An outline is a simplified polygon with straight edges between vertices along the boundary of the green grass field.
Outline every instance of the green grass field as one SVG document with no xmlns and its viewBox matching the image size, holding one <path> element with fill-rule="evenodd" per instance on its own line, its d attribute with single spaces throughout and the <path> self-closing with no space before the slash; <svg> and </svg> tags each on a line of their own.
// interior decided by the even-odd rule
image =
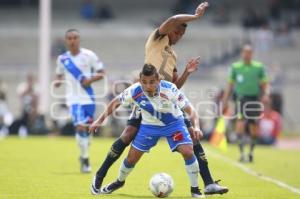
<svg viewBox="0 0 300 199">
<path fill-rule="evenodd" d="M 61 199 L 94 198 L 154 198 L 148 189 L 148 182 L 151 176 L 158 172 L 165 172 L 170 174 L 173 178 L 175 182 L 175 189 L 169 198 L 190 198 L 188 178 L 185 172 L 183 160 L 178 154 L 170 152 L 167 143 L 162 141 L 153 149 L 150 154 L 145 154 L 135 169 L 128 178 L 125 187 L 110 195 L 104 196 L 91 196 L 89 190 L 91 181 L 93 174 L 79 174 L 78 150 L 76 144 L 75 139 L 71 138 L 53 137 L 32 137 L 25 139 L 20 139 L 17 137 L 10 137 L 0 141 L 0 199 L 15 199 L 20 198 L 24 199 L 41 198 Z M 230 146 L 227 153 L 222 153 L 206 144 L 205 145 L 210 167 L 215 179 L 222 179 L 222 184 L 227 186 L 231 189 L 228 194 L 220 196 L 209 196 L 209 198 L 240 199 L 291 199 L 300 198 L 300 195 L 292 192 L 285 188 L 280 187 L 272 183 L 246 173 L 235 165 L 238 154 L 236 146 Z M 277 179 L 294 187 L 300 188 L 300 150 L 280 150 L 272 148 L 259 147 L 256 151 L 254 164 L 245 164 L 246 167 L 264 175 Z M 98 168 L 114 139 L 94 138 L 91 148 L 91 163 L 94 171 Z M 104 183 L 114 180 L 117 176 L 119 166 L 121 161 L 127 153 L 126 151 L 123 156 L 111 169 Z M 203 189 L 202 180 L 200 184 Z"/>
</svg>

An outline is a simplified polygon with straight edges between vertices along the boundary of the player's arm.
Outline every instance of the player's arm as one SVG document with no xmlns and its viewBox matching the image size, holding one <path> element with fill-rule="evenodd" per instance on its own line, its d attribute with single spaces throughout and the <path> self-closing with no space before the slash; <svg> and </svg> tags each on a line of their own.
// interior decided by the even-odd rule
<svg viewBox="0 0 300 199">
<path fill-rule="evenodd" d="M 60 57 L 60 55 L 57 59 L 56 64 L 55 75 L 56 73 L 54 80 L 54 86 L 56 87 L 60 87 L 63 79 L 64 69 L 64 67 L 61 62 Z"/>
<path fill-rule="evenodd" d="M 103 64 L 95 53 L 92 53 L 91 56 L 91 65 L 95 72 L 92 77 L 83 79 L 81 83 L 82 83 L 83 86 L 86 87 L 90 86 L 91 84 L 104 78 L 105 74 L 104 66 Z"/>
<path fill-rule="evenodd" d="M 90 133 L 94 133 L 97 128 L 104 122 L 106 118 L 112 114 L 121 104 L 121 100 L 120 102 L 119 97 L 115 97 L 108 105 L 106 109 L 104 111 L 93 123 L 90 127 L 89 130 Z"/>
<path fill-rule="evenodd" d="M 221 100 L 222 102 L 223 110 L 223 112 L 226 107 L 228 102 L 228 100 L 231 95 L 233 90 L 236 77 L 235 67 L 231 66 L 229 72 L 227 83 L 226 87 L 224 91 L 224 94 Z"/>
<path fill-rule="evenodd" d="M 190 103 L 189 101 L 174 84 L 172 88 L 173 95 L 172 99 L 179 108 L 183 111 L 187 113 L 190 118 L 194 128 L 193 131 L 193 133 L 191 135 L 194 139 L 199 140 L 203 135 L 200 129 L 199 118 L 197 113 Z"/>
<path fill-rule="evenodd" d="M 57 74 L 55 77 L 54 82 L 54 86 L 58 88 L 59 87 L 61 86 L 61 83 L 63 79 L 63 75 Z"/>
<path fill-rule="evenodd" d="M 91 78 L 87 78 L 82 80 L 82 85 L 86 87 L 90 86 L 93 82 L 96 82 L 104 78 L 105 74 L 105 70 L 103 69 L 96 71 L 95 75 L 94 73 L 93 76 Z"/>
<path fill-rule="evenodd" d="M 160 25 L 159 29 L 159 33 L 160 35 L 164 35 L 169 33 L 173 31 L 177 26 L 181 24 L 186 23 L 193 21 L 202 17 L 206 9 L 209 5 L 208 2 L 204 2 L 200 4 L 199 5 L 196 9 L 194 15 L 187 14 L 183 14 L 175 15 L 169 18 L 164 22 Z"/>
<path fill-rule="evenodd" d="M 195 110 L 191 104 L 188 105 L 183 109 L 185 113 L 187 113 L 189 117 L 189 118 L 191 121 L 194 129 L 192 130 L 194 130 L 194 134 L 193 136 L 196 140 L 200 140 L 203 136 L 203 134 L 201 130 L 200 129 L 199 117 L 198 114 Z"/>
<path fill-rule="evenodd" d="M 198 58 L 192 59 L 188 62 L 184 71 L 180 77 L 178 77 L 177 71 L 173 72 L 173 75 L 175 75 L 173 79 L 173 83 L 180 89 L 186 81 L 190 74 L 194 72 L 198 69 L 198 66 L 200 62 L 200 57 L 196 57 Z"/>
<path fill-rule="evenodd" d="M 268 101 L 268 100 L 270 96 L 270 85 L 269 85 L 267 76 L 264 68 L 262 68 L 260 78 L 260 85 L 262 93 L 262 96 L 261 101 L 264 102 Z"/>
<path fill-rule="evenodd" d="M 226 86 L 225 90 L 224 91 L 223 97 L 221 99 L 221 105 L 220 103 L 221 109 L 219 109 L 221 112 L 221 114 L 225 114 L 228 109 L 227 110 L 228 106 L 228 102 L 229 98 L 231 95 L 234 87 L 234 83 L 230 81 L 229 81 Z"/>
<path fill-rule="evenodd" d="M 89 131 L 90 133 L 94 133 L 97 128 L 104 122 L 106 118 L 112 114 L 121 104 L 126 106 L 134 103 L 131 95 L 131 88 L 133 87 L 128 87 L 130 88 L 125 89 L 121 94 L 113 99 L 108 105 L 102 114 L 98 117 L 96 121 L 95 120 L 91 126 L 90 125 Z"/>
</svg>

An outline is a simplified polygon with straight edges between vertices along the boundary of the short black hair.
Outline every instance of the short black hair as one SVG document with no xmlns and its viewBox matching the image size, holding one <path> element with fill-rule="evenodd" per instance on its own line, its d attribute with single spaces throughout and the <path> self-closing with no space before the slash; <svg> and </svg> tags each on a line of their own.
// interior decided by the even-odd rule
<svg viewBox="0 0 300 199">
<path fill-rule="evenodd" d="M 158 78 L 159 76 L 159 75 L 156 69 L 153 65 L 149 64 L 145 64 L 143 67 L 142 71 L 140 73 L 140 78 L 142 75 L 146 76 L 150 76 L 154 74 L 155 74 L 155 77 Z"/>
<path fill-rule="evenodd" d="M 68 29 L 65 33 L 65 37 L 68 33 L 73 32 L 77 32 L 79 35 L 79 31 L 77 29 L 73 28 L 70 28 L 72 29 Z"/>
</svg>

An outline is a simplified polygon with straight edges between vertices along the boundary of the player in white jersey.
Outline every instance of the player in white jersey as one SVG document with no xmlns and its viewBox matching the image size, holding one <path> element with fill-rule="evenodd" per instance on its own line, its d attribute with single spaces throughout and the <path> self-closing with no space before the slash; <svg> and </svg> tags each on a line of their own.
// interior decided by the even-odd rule
<svg viewBox="0 0 300 199">
<path fill-rule="evenodd" d="M 90 137 L 87 131 L 88 129 L 88 124 L 92 123 L 95 110 L 95 98 L 93 89 L 91 85 L 94 82 L 101 80 L 105 76 L 103 64 L 99 59 L 95 53 L 90 50 L 80 47 L 80 33 L 75 29 L 68 29 L 65 34 L 65 41 L 68 51 L 57 57 L 56 78 L 56 82 L 55 86 L 59 87 L 61 84 L 63 76 L 66 87 L 66 102 L 69 108 L 76 131 L 76 138 L 80 151 L 81 172 L 85 173 L 91 171 L 91 166 L 90 168 L 88 150 L 90 142 Z"/>
<path fill-rule="evenodd" d="M 182 110 L 190 116 L 194 129 L 192 136 L 199 141 L 201 133 L 199 123 L 199 119 L 196 112 L 192 107 L 187 99 L 179 90 L 175 84 L 159 79 L 159 75 L 154 66 L 149 64 L 145 64 L 140 75 L 140 82 L 133 84 L 117 97 L 111 101 L 106 109 L 93 124 L 90 128 L 91 133 L 95 131 L 99 125 L 103 123 L 107 116 L 109 115 L 121 105 L 136 105 L 141 109 L 142 119 L 141 125 L 137 134 L 133 141 L 127 157 L 123 162 L 120 168 L 118 179 L 114 182 L 102 188 L 100 193 L 93 181 L 91 189 L 92 194 L 109 194 L 123 186 L 127 177 L 142 156 L 144 152 L 147 152 L 156 145 L 160 137 L 166 138 L 172 151 L 178 151 L 183 156 L 187 173 L 189 177 L 192 197 L 198 198 L 203 197 L 198 187 L 198 178 L 199 166 L 193 151 L 193 143 L 188 130 L 185 124 Z"/>
</svg>

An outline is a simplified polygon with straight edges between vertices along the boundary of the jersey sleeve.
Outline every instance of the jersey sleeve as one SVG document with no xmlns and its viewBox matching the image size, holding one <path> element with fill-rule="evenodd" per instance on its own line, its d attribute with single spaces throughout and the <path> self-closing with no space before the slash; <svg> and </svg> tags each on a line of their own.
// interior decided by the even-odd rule
<svg viewBox="0 0 300 199">
<path fill-rule="evenodd" d="M 190 104 L 189 100 L 186 97 L 176 86 L 176 85 L 173 84 L 171 88 L 172 96 L 172 101 L 181 109 L 183 109 Z"/>
<path fill-rule="evenodd" d="M 233 66 L 230 66 L 228 76 L 228 82 L 230 83 L 234 83 L 236 78 L 236 74 L 235 70 Z"/>
<path fill-rule="evenodd" d="M 126 89 L 121 93 L 119 94 L 118 98 L 122 105 L 127 106 L 131 105 L 135 102 L 134 101 L 132 97 L 131 91 L 131 87 L 130 87 Z"/>
<path fill-rule="evenodd" d="M 61 61 L 60 59 L 60 55 L 57 59 L 56 64 L 55 74 L 58 75 L 63 75 L 64 73 L 64 66 Z"/>
<path fill-rule="evenodd" d="M 95 53 L 92 53 L 91 56 L 91 65 L 95 71 L 102 70 L 104 69 L 104 65 L 103 64 Z"/>
<path fill-rule="evenodd" d="M 266 71 L 264 66 L 262 66 L 260 72 L 259 77 L 261 82 L 268 82 L 268 79 Z"/>
</svg>

